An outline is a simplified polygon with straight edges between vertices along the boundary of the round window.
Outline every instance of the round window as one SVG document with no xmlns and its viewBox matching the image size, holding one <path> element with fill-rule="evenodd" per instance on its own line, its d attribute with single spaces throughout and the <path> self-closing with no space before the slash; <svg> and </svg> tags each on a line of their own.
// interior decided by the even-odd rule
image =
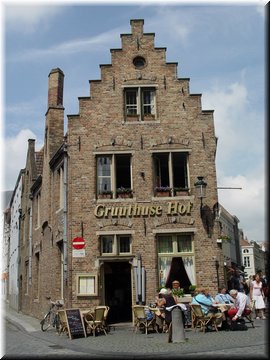
<svg viewBox="0 0 270 360">
<path fill-rule="evenodd" d="M 134 58 L 133 61 L 134 66 L 138 69 L 142 69 L 146 64 L 146 60 L 142 57 L 140 56 L 138 56 Z"/>
</svg>

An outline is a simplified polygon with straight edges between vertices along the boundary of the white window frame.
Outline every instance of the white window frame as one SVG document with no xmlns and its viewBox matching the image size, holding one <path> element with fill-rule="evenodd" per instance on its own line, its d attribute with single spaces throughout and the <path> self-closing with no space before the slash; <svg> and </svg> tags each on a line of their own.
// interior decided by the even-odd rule
<svg viewBox="0 0 270 360">
<path fill-rule="evenodd" d="M 81 273 L 76 275 L 76 293 L 77 297 L 82 296 L 97 296 L 98 294 L 98 278 L 96 274 L 86 273 Z"/>
</svg>

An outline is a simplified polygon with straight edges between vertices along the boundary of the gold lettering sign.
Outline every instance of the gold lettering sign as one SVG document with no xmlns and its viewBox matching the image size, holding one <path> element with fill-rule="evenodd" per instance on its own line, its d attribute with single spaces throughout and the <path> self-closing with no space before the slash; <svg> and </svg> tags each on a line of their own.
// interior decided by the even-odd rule
<svg viewBox="0 0 270 360">
<path fill-rule="evenodd" d="M 97 205 L 94 211 L 94 215 L 98 218 L 108 218 L 110 215 L 112 218 L 119 217 L 137 217 L 146 216 L 150 217 L 161 216 L 163 212 L 163 208 L 162 205 L 144 205 L 132 204 L 125 206 L 108 206 L 100 204 L 101 205 Z M 167 215 L 174 215 L 172 216 L 181 215 L 190 215 L 192 207 L 193 207 L 193 203 L 189 202 L 185 204 L 175 201 L 173 202 L 168 202 L 167 207 Z"/>
</svg>

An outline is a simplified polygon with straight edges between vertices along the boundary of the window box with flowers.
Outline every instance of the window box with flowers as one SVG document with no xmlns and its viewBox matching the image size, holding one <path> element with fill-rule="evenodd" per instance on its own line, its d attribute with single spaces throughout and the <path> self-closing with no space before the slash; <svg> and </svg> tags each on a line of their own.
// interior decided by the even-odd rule
<svg viewBox="0 0 270 360">
<path fill-rule="evenodd" d="M 155 196 L 160 197 L 170 197 L 171 193 L 171 188 L 166 186 L 159 186 L 161 187 L 156 187 L 155 190 Z"/>
<path fill-rule="evenodd" d="M 217 239 L 217 243 L 228 242 L 230 242 L 230 237 L 227 235 L 219 235 Z"/>
<path fill-rule="evenodd" d="M 104 191 L 100 191 L 98 194 L 98 198 L 101 199 L 111 199 L 113 194 L 113 192 L 108 190 L 103 190 Z"/>
<path fill-rule="evenodd" d="M 116 189 L 117 198 L 132 198 L 133 196 L 132 189 L 123 187 L 121 187 Z"/>
<path fill-rule="evenodd" d="M 174 190 L 174 196 L 180 196 L 189 195 L 189 188 L 186 188 L 176 187 L 172 190 Z"/>
</svg>

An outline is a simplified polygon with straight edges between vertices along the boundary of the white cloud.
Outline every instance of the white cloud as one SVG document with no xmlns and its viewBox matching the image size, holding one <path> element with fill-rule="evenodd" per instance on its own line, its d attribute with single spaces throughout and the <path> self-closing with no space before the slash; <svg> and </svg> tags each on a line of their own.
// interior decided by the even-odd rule
<svg viewBox="0 0 270 360">
<path fill-rule="evenodd" d="M 249 240 L 266 241 L 265 234 L 265 180 L 264 176 L 258 176 L 258 174 L 264 174 L 263 168 L 257 170 L 245 176 L 241 175 L 238 175 L 234 177 L 228 176 L 220 177 L 219 182 L 224 186 L 242 188 L 242 190 L 232 189 L 218 190 L 219 196 L 219 201 L 225 209 L 238 218 L 240 222 L 239 222 L 238 226 L 243 229 L 245 235 Z"/>
<path fill-rule="evenodd" d="M 4 166 L 5 171 L 4 182 L 4 189 L 9 190 L 14 189 L 15 184 L 17 180 L 20 170 L 25 167 L 26 162 L 26 158 L 28 146 L 28 139 L 36 139 L 36 135 L 32 131 L 28 129 L 23 129 L 15 136 L 17 137 L 12 137 L 5 139 L 5 143 L 3 147 L 4 154 L 3 158 L 5 159 Z M 40 149 L 38 144 L 36 144 L 36 150 Z"/>
<path fill-rule="evenodd" d="M 111 45 L 111 43 L 115 42 L 119 33 L 119 29 L 113 29 L 113 30 L 99 34 L 95 36 L 89 38 L 77 39 L 57 44 L 48 48 L 32 49 L 26 49 L 28 50 L 23 52 L 15 54 L 17 56 L 12 55 L 12 58 L 5 59 L 10 62 L 27 61 L 32 61 L 36 59 L 41 59 L 45 58 L 49 56 L 60 57 L 71 54 L 77 54 L 83 52 L 94 52 L 96 53 L 99 48 L 104 49 Z"/>
<path fill-rule="evenodd" d="M 42 26 L 47 27 L 51 18 L 57 16 L 60 12 L 65 11 L 63 7 L 52 5 L 32 5 L 26 4 L 24 5 L 6 5 L 5 9 L 6 23 L 8 30 L 19 32 L 28 33 L 32 33 L 36 31 L 37 27 Z"/>
</svg>

